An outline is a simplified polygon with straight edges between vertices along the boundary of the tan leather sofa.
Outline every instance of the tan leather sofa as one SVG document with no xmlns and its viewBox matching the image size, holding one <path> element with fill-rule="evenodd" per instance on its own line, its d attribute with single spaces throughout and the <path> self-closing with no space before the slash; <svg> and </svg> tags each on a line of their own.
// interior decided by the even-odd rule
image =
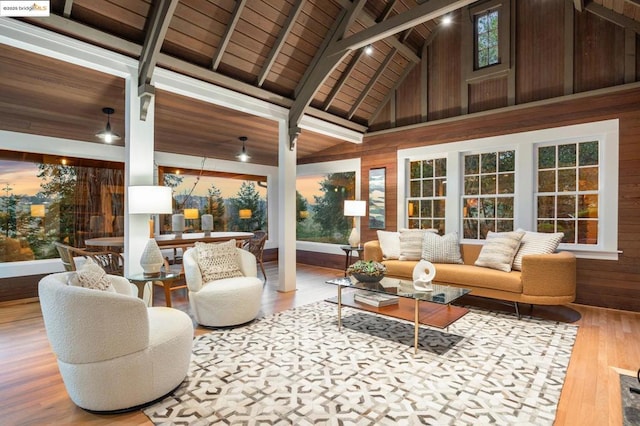
<svg viewBox="0 0 640 426">
<path fill-rule="evenodd" d="M 434 264 L 436 270 L 435 283 L 471 289 L 471 295 L 516 302 L 544 305 L 559 305 L 575 301 L 576 281 L 576 258 L 571 252 L 558 252 L 551 254 L 529 255 L 523 257 L 522 271 L 505 272 L 474 265 L 482 246 L 473 244 L 461 244 L 460 249 L 464 264 Z M 418 261 L 384 260 L 378 239 L 364 243 L 364 259 L 382 262 L 387 268 L 386 276 L 411 280 L 413 275 L 413 270 Z"/>
</svg>

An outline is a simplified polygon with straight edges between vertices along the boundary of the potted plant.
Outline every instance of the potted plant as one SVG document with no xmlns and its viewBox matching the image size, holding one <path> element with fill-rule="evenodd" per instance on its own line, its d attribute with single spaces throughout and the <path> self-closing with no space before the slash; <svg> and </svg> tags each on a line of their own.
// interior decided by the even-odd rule
<svg viewBox="0 0 640 426">
<path fill-rule="evenodd" d="M 376 282 L 381 280 L 384 276 L 386 272 L 386 267 L 382 263 L 371 260 L 367 261 L 363 260 L 359 260 L 348 267 L 347 272 L 355 277 L 359 282 Z"/>
</svg>

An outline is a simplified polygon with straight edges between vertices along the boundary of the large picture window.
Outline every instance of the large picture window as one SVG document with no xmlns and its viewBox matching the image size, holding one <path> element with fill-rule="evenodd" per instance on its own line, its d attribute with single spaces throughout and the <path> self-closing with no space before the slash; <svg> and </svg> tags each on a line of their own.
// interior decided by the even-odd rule
<svg viewBox="0 0 640 426">
<path fill-rule="evenodd" d="M 447 189 L 447 158 L 437 158 L 410 162 L 409 189 L 410 194 L 407 200 L 407 220 L 409 228 L 423 229 L 436 228 L 442 235 L 445 230 L 445 218 Z"/>
</svg>

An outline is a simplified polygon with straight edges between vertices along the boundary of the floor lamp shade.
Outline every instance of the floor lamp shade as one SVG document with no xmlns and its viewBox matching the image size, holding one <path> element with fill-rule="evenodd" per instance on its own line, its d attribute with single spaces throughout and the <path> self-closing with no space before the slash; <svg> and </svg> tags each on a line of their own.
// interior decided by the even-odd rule
<svg viewBox="0 0 640 426">
<path fill-rule="evenodd" d="M 348 217 L 354 217 L 353 222 L 353 226 L 348 240 L 351 247 L 358 247 L 360 243 L 360 235 L 358 230 L 356 226 L 355 217 L 362 217 L 366 215 L 366 201 L 356 200 L 344 200 L 344 215 Z"/>
<path fill-rule="evenodd" d="M 172 203 L 171 188 L 162 186 L 129 186 L 128 191 L 129 214 L 168 214 L 172 213 Z M 143 269 L 144 275 L 151 277 L 160 275 L 161 268 L 164 263 L 164 259 L 155 239 L 152 232 L 153 226 L 151 220 L 150 225 L 150 237 L 141 256 L 140 263 Z"/>
</svg>

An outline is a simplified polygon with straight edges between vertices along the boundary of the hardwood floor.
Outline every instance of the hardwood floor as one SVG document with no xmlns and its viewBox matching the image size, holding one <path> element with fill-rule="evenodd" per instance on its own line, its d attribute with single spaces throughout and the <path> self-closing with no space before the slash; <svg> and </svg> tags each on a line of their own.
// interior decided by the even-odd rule
<svg viewBox="0 0 640 426">
<path fill-rule="evenodd" d="M 570 305 L 566 307 L 534 307 L 533 315 L 545 318 L 576 323 L 579 329 L 557 413 L 555 425 L 622 425 L 618 371 L 623 370 L 633 375 L 640 366 L 640 313 L 612 310 L 579 305 Z M 0 424 L 7 425 L 76 424 L 151 425 L 146 416 L 141 411 L 116 415 L 94 415 L 75 406 L 69 399 L 58 371 L 57 365 L 47 340 L 38 302 L 0 306 Z M 341 276 L 342 271 L 298 264 L 297 275 L 297 292 L 280 293 L 275 290 L 278 272 L 276 263 L 268 262 L 266 266 L 268 279 L 264 294 L 261 316 L 322 300 L 336 294 L 336 287 L 323 283 L 326 279 Z M 463 302 L 485 309 L 512 311 L 513 307 L 483 299 L 469 297 Z M 172 292 L 173 307 L 190 312 L 184 289 Z M 153 305 L 165 306 L 164 293 L 156 286 Z M 196 335 L 207 333 L 207 329 L 196 326 Z M 530 314 L 526 307 L 521 307 L 523 315 Z"/>
</svg>

